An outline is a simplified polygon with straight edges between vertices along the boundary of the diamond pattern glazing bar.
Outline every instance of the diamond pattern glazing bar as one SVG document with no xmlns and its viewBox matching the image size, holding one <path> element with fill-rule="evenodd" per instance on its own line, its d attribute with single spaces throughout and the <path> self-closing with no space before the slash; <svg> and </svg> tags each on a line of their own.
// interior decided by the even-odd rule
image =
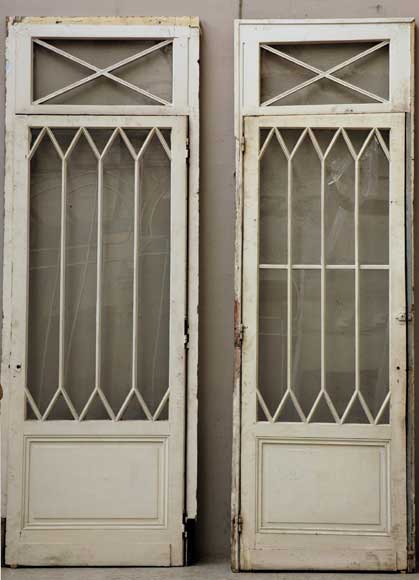
<svg viewBox="0 0 419 580">
<path fill-rule="evenodd" d="M 144 281 L 141 270 L 143 265 L 156 282 L 161 270 L 156 261 L 170 259 L 170 236 L 163 228 L 170 216 L 170 165 L 171 157 L 170 132 L 156 127 L 146 130 L 116 128 L 112 131 L 81 127 L 76 130 L 44 127 L 32 132 L 32 143 L 27 157 L 33 165 L 31 187 L 31 228 L 30 271 L 44 273 L 42 308 L 30 299 L 30 310 L 39 311 L 33 339 L 29 338 L 28 384 L 25 390 L 27 403 L 27 418 L 39 420 L 70 418 L 81 421 L 91 418 L 119 421 L 127 418 L 154 421 L 165 418 L 171 388 L 166 381 L 163 390 L 154 386 L 156 368 L 166 351 L 156 351 L 168 330 L 162 320 L 163 297 L 149 304 L 153 314 L 147 319 L 140 299 Z M 130 287 L 123 280 L 116 278 L 118 293 L 117 308 L 125 308 L 124 301 L 132 304 L 130 326 L 131 330 L 131 382 L 118 408 L 113 401 L 112 390 L 122 388 L 117 379 L 112 383 L 110 392 L 105 393 L 103 369 L 104 309 L 114 309 L 114 304 L 106 303 L 108 294 L 104 292 L 104 265 L 109 262 L 118 269 L 124 262 L 133 273 Z M 79 386 L 84 370 L 75 370 L 70 355 L 74 343 L 80 340 L 80 329 L 88 322 L 89 310 L 93 313 L 93 332 L 84 337 L 84 348 L 94 349 L 93 367 L 94 381 L 81 393 Z M 154 356 L 150 373 L 139 376 L 140 353 L 144 351 L 144 332 L 149 332 L 154 326 L 160 329 L 153 334 Z M 79 272 L 80 283 L 70 310 L 68 290 L 77 278 L 74 272 Z M 132 180 L 133 217 L 126 206 L 126 185 Z M 84 170 L 86 154 L 72 158 L 78 150 L 90 151 L 95 163 Z M 75 163 L 78 183 L 72 183 L 69 197 L 69 166 Z M 70 238 L 70 231 L 77 229 L 85 232 L 75 246 Z M 115 323 L 124 324 L 126 314 L 109 310 Z M 133 175 L 124 172 L 122 155 L 131 159 Z M 31 362 L 37 358 L 44 365 L 34 378 Z M 52 151 L 60 164 L 51 176 Z M 93 283 L 92 302 L 86 302 L 86 289 Z M 135 401 L 140 411 L 125 415 Z M 94 193 L 94 205 L 87 206 L 89 191 Z M 57 241 L 57 250 L 49 247 L 52 234 Z M 56 211 L 58 182 L 60 183 L 59 212 Z M 40 291 L 30 281 L 29 294 Z M 115 190 L 109 188 L 109 175 L 117 185 Z M 54 384 L 54 366 L 58 369 L 56 386 L 50 391 Z M 115 225 L 114 230 L 104 229 L 107 223 Z M 58 324 L 57 336 L 49 330 Z M 54 215 L 60 216 L 58 223 L 54 223 Z M 132 250 L 127 254 L 125 249 L 132 244 Z M 165 178 L 159 175 L 164 166 Z M 39 359 L 41 348 L 45 355 Z M 55 335 L 59 345 L 54 345 Z M 153 293 L 158 295 L 158 286 Z M 54 306 L 58 300 L 58 311 Z"/>
<path fill-rule="evenodd" d="M 389 197 L 389 131 L 372 128 L 368 131 L 340 128 L 334 130 L 305 128 L 291 131 L 274 127 L 262 130 L 259 156 L 260 192 L 260 234 L 263 262 L 259 264 L 259 383 L 257 391 L 259 420 L 278 421 L 353 423 L 375 424 L 388 421 L 387 413 L 390 401 L 388 366 L 388 289 L 389 263 L 379 260 L 378 248 L 388 243 Z M 309 254 L 318 257 L 312 264 L 295 262 L 294 244 L 299 244 L 301 234 L 313 240 L 320 236 L 319 249 Z M 347 254 L 353 258 L 342 263 L 328 262 L 331 231 L 335 240 L 348 232 L 349 227 L 355 233 L 347 238 Z M 295 196 L 297 190 L 304 192 L 306 213 L 296 213 Z M 284 235 L 277 233 L 286 226 L 287 235 L 286 254 L 276 246 L 284 243 Z M 266 263 L 266 256 L 285 256 L 287 261 Z M 312 177 L 316 158 L 320 168 L 320 182 Z M 313 207 L 320 207 L 319 220 L 313 217 Z M 280 276 L 281 271 L 286 275 L 286 293 Z M 363 257 L 378 255 L 376 264 Z M 304 147 L 303 166 L 298 153 Z M 281 354 L 286 341 L 286 358 Z M 295 276 L 298 272 L 300 277 L 298 288 Z M 302 324 L 299 334 L 295 334 L 297 326 Z M 301 377 L 297 386 L 296 375 Z"/>
</svg>

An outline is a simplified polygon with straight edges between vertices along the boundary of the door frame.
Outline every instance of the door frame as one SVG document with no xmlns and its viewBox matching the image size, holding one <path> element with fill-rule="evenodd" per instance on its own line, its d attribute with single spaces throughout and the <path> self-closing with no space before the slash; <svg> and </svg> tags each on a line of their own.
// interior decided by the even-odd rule
<svg viewBox="0 0 419 580">
<path fill-rule="evenodd" d="M 14 155 L 14 123 L 17 116 L 23 113 L 65 115 L 70 113 L 84 115 L 83 107 L 71 110 L 66 106 L 54 106 L 49 112 L 41 106 L 34 107 L 30 102 L 23 102 L 17 91 L 17 77 L 32 78 L 31 62 L 26 53 L 18 49 L 18 39 L 22 36 L 28 38 L 41 34 L 56 36 L 132 38 L 156 38 L 168 36 L 175 40 L 178 51 L 173 66 L 181 65 L 181 74 L 173 74 L 173 84 L 178 87 L 173 93 L 179 95 L 178 102 L 169 107 L 140 106 L 120 109 L 111 106 L 94 108 L 88 113 L 97 115 L 121 113 L 145 116 L 162 115 L 173 116 L 180 115 L 187 116 L 188 138 L 185 154 L 187 158 L 187 246 L 186 313 L 184 333 L 186 363 L 185 448 L 185 501 L 183 518 L 184 538 L 184 563 L 191 563 L 194 558 L 194 525 L 197 515 L 197 423 L 199 286 L 199 43 L 200 29 L 199 18 L 193 17 L 62 17 L 8 17 L 7 22 L 6 60 L 7 64 L 6 87 L 6 137 L 5 213 L 3 279 L 3 310 L 1 380 L 4 390 L 2 406 L 2 511 L 6 515 L 9 444 L 8 439 L 9 430 L 14 428 L 10 419 L 9 398 L 9 384 L 15 371 L 11 340 L 12 325 L 13 271 L 13 257 L 15 241 L 11 221 L 13 209 L 14 185 L 13 169 Z"/>
<path fill-rule="evenodd" d="M 242 270 L 243 250 L 243 195 L 244 157 L 246 146 L 244 131 L 244 116 L 285 115 L 299 115 L 369 112 L 404 112 L 406 117 L 405 170 L 405 183 L 406 305 L 405 317 L 407 342 L 406 362 L 407 374 L 406 404 L 407 464 L 407 570 L 412 573 L 416 568 L 415 477 L 415 404 L 414 381 L 414 233 L 413 194 L 414 108 L 414 46 L 415 24 L 413 18 L 366 19 L 315 19 L 299 20 L 271 19 L 235 20 L 234 56 L 235 63 L 234 72 L 235 112 L 234 126 L 236 147 L 235 152 L 236 177 L 235 196 L 235 253 L 234 276 L 234 354 L 232 487 L 231 504 L 231 566 L 234 571 L 240 571 L 240 537 L 242 529 L 241 504 L 242 350 L 244 329 L 242 316 L 243 274 Z M 342 40 L 347 37 L 352 40 L 362 40 L 383 38 L 396 39 L 397 51 L 392 50 L 404 85 L 402 92 L 395 93 L 387 103 L 371 105 L 330 105 L 274 107 L 258 105 L 259 74 L 258 45 L 262 42 L 302 42 L 308 38 L 315 41 L 330 40 Z M 394 83 L 395 66 L 390 68 L 390 82 Z"/>
</svg>

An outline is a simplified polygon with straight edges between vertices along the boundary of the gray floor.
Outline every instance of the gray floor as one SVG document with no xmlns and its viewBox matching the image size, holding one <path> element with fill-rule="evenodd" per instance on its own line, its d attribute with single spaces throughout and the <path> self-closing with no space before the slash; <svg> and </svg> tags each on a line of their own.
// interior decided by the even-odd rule
<svg viewBox="0 0 419 580">
<path fill-rule="evenodd" d="M 216 563 L 201 563 L 191 567 L 171 569 L 161 568 L 41 568 L 2 569 L 2 580 L 228 580 L 237 580 L 238 575 L 231 573 L 228 562 L 218 562 Z M 386 574 L 316 573 L 245 573 L 241 575 L 246 580 L 361 580 L 389 580 L 398 576 Z M 419 574 L 409 575 L 408 579 L 419 580 Z"/>
</svg>

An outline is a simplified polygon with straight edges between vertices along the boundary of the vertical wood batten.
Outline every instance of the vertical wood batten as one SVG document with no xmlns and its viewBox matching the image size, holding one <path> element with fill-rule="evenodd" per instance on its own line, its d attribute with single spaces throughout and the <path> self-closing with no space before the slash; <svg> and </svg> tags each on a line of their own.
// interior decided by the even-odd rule
<svg viewBox="0 0 419 580">
<path fill-rule="evenodd" d="M 359 347 L 360 333 L 360 307 L 359 284 L 360 265 L 359 264 L 359 157 L 357 157 L 355 161 L 355 187 L 354 198 L 354 230 L 355 246 L 354 250 L 355 264 L 355 390 L 357 394 L 359 393 L 360 381 L 360 351 Z M 346 411 L 349 412 L 349 405 Z"/>
<path fill-rule="evenodd" d="M 97 218 L 97 269 L 96 292 L 96 334 L 95 357 L 95 388 L 101 390 L 101 353 L 102 331 L 102 298 L 103 246 L 103 156 L 98 159 L 98 178 L 97 209 L 98 213 Z"/>
<path fill-rule="evenodd" d="M 135 174 L 134 177 L 134 261 L 133 284 L 133 326 L 132 330 L 133 334 L 132 353 L 132 388 L 136 390 L 138 379 L 138 328 L 139 298 L 138 294 L 139 290 L 139 225 L 141 221 L 140 211 L 139 188 L 139 161 L 137 157 L 135 160 L 134 169 Z"/>
<path fill-rule="evenodd" d="M 66 209 L 67 201 L 67 172 L 68 168 L 67 161 L 64 157 L 62 163 L 61 201 L 60 247 L 60 279 L 59 302 L 59 389 L 64 390 L 65 370 L 65 297 L 66 291 L 65 287 L 66 283 L 66 225 L 67 213 Z"/>
<path fill-rule="evenodd" d="M 287 213 L 287 291 L 287 391 L 292 391 L 292 158 L 288 158 L 288 163 L 287 203 L 288 212 Z"/>
<path fill-rule="evenodd" d="M 321 241 L 321 281 L 320 279 L 321 287 L 321 322 L 321 392 L 325 392 L 325 328 L 326 298 L 325 294 L 326 286 L 326 282 L 325 277 L 326 273 L 325 260 L 325 161 L 323 157 L 321 160 L 321 229 L 320 233 Z"/>
</svg>

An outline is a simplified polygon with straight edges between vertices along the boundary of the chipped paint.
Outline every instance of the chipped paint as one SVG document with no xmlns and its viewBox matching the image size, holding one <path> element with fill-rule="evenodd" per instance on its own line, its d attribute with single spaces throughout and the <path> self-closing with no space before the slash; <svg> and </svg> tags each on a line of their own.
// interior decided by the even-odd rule
<svg viewBox="0 0 419 580">
<path fill-rule="evenodd" d="M 195 28 L 199 28 L 199 18 L 188 16 L 171 17 L 145 16 L 141 17 L 135 16 L 113 17 L 114 16 L 98 17 L 68 17 L 46 16 L 41 17 L 27 16 L 14 16 L 7 19 L 10 24 L 65 24 L 75 24 L 90 25 L 94 24 L 121 25 L 147 25 L 154 26 L 158 25 L 177 26 L 186 26 Z"/>
</svg>

